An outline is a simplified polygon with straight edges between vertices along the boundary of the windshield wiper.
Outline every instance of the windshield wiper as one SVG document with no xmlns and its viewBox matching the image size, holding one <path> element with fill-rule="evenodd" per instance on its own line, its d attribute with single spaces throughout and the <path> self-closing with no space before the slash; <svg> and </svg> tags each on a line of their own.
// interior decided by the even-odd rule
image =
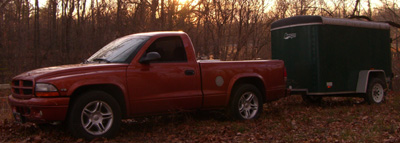
<svg viewBox="0 0 400 143">
<path fill-rule="evenodd" d="M 98 58 L 96 58 L 91 61 L 99 61 L 99 62 L 103 61 L 107 63 L 108 63 L 112 62 L 107 60 L 107 59 Z"/>
</svg>

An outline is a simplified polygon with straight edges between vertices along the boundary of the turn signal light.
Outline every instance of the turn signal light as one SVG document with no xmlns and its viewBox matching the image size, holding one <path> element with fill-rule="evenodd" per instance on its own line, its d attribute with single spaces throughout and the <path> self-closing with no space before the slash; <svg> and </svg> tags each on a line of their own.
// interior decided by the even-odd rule
<svg viewBox="0 0 400 143">
<path fill-rule="evenodd" d="M 36 92 L 36 96 L 39 97 L 46 97 L 59 96 L 59 93 L 57 92 Z"/>
</svg>

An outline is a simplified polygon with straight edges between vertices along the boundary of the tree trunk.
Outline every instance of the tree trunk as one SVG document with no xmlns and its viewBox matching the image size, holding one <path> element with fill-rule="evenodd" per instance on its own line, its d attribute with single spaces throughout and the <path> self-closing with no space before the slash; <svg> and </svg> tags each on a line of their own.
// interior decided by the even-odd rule
<svg viewBox="0 0 400 143">
<path fill-rule="evenodd" d="M 151 18 L 151 25 L 153 25 L 151 28 L 152 31 L 158 30 L 158 24 L 156 20 L 156 13 L 158 5 L 158 0 L 152 0 L 151 9 L 151 16 L 150 14 Z"/>
<path fill-rule="evenodd" d="M 40 51 L 40 32 L 39 23 L 40 25 L 39 20 L 39 4 L 38 0 L 35 0 L 35 15 L 34 32 L 34 64 L 32 64 L 36 67 L 38 67 L 38 61 L 37 63 L 38 57 L 37 59 L 39 52 L 37 51 Z"/>
<path fill-rule="evenodd" d="M 161 14 L 160 18 L 161 20 L 160 29 L 163 30 L 164 30 L 165 18 L 164 2 L 164 0 L 161 0 Z"/>
<path fill-rule="evenodd" d="M 71 33 L 72 21 L 73 15 L 72 15 L 74 11 L 75 7 L 75 3 L 74 0 L 69 0 L 70 5 L 67 18 L 66 25 L 65 33 L 66 35 L 66 56 L 65 63 L 68 63 L 69 64 L 71 59 L 70 52 L 72 47 L 71 44 L 72 43 L 71 38 Z"/>
<path fill-rule="evenodd" d="M 121 17 L 121 10 L 122 2 L 121 0 L 117 0 L 117 14 L 115 15 L 117 15 L 115 26 L 116 24 L 117 37 L 120 37 L 122 35 L 121 26 L 122 28 L 121 22 L 122 24 Z"/>
</svg>

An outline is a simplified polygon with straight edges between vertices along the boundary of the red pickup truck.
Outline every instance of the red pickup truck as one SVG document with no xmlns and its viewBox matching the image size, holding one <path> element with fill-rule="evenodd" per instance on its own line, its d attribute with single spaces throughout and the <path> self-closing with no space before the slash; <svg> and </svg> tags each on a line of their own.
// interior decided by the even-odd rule
<svg viewBox="0 0 400 143">
<path fill-rule="evenodd" d="M 203 109 L 226 109 L 229 116 L 241 120 L 257 118 L 263 110 L 263 103 L 285 97 L 285 79 L 286 75 L 283 60 L 231 61 L 197 61 L 192 43 L 188 35 L 183 32 L 149 32 L 129 35 L 115 40 L 98 51 L 85 62 L 80 64 L 42 68 L 26 72 L 14 77 L 11 84 L 12 92 L 8 99 L 16 120 L 22 122 L 52 122 L 65 121 L 74 136 L 89 139 L 97 137 L 111 137 L 117 133 L 121 123 L 121 119 L 179 111 L 187 111 Z"/>
</svg>

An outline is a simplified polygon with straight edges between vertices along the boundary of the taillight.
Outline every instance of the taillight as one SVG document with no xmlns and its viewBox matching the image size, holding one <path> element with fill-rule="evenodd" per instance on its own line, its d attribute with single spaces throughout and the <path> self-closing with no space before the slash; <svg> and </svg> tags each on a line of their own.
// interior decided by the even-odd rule
<svg viewBox="0 0 400 143">
<path fill-rule="evenodd" d="M 284 69 L 284 77 L 287 78 L 287 71 L 285 66 Z"/>
<path fill-rule="evenodd" d="M 287 80 L 287 71 L 285 66 L 284 68 L 284 81 L 286 84 Z"/>
</svg>

